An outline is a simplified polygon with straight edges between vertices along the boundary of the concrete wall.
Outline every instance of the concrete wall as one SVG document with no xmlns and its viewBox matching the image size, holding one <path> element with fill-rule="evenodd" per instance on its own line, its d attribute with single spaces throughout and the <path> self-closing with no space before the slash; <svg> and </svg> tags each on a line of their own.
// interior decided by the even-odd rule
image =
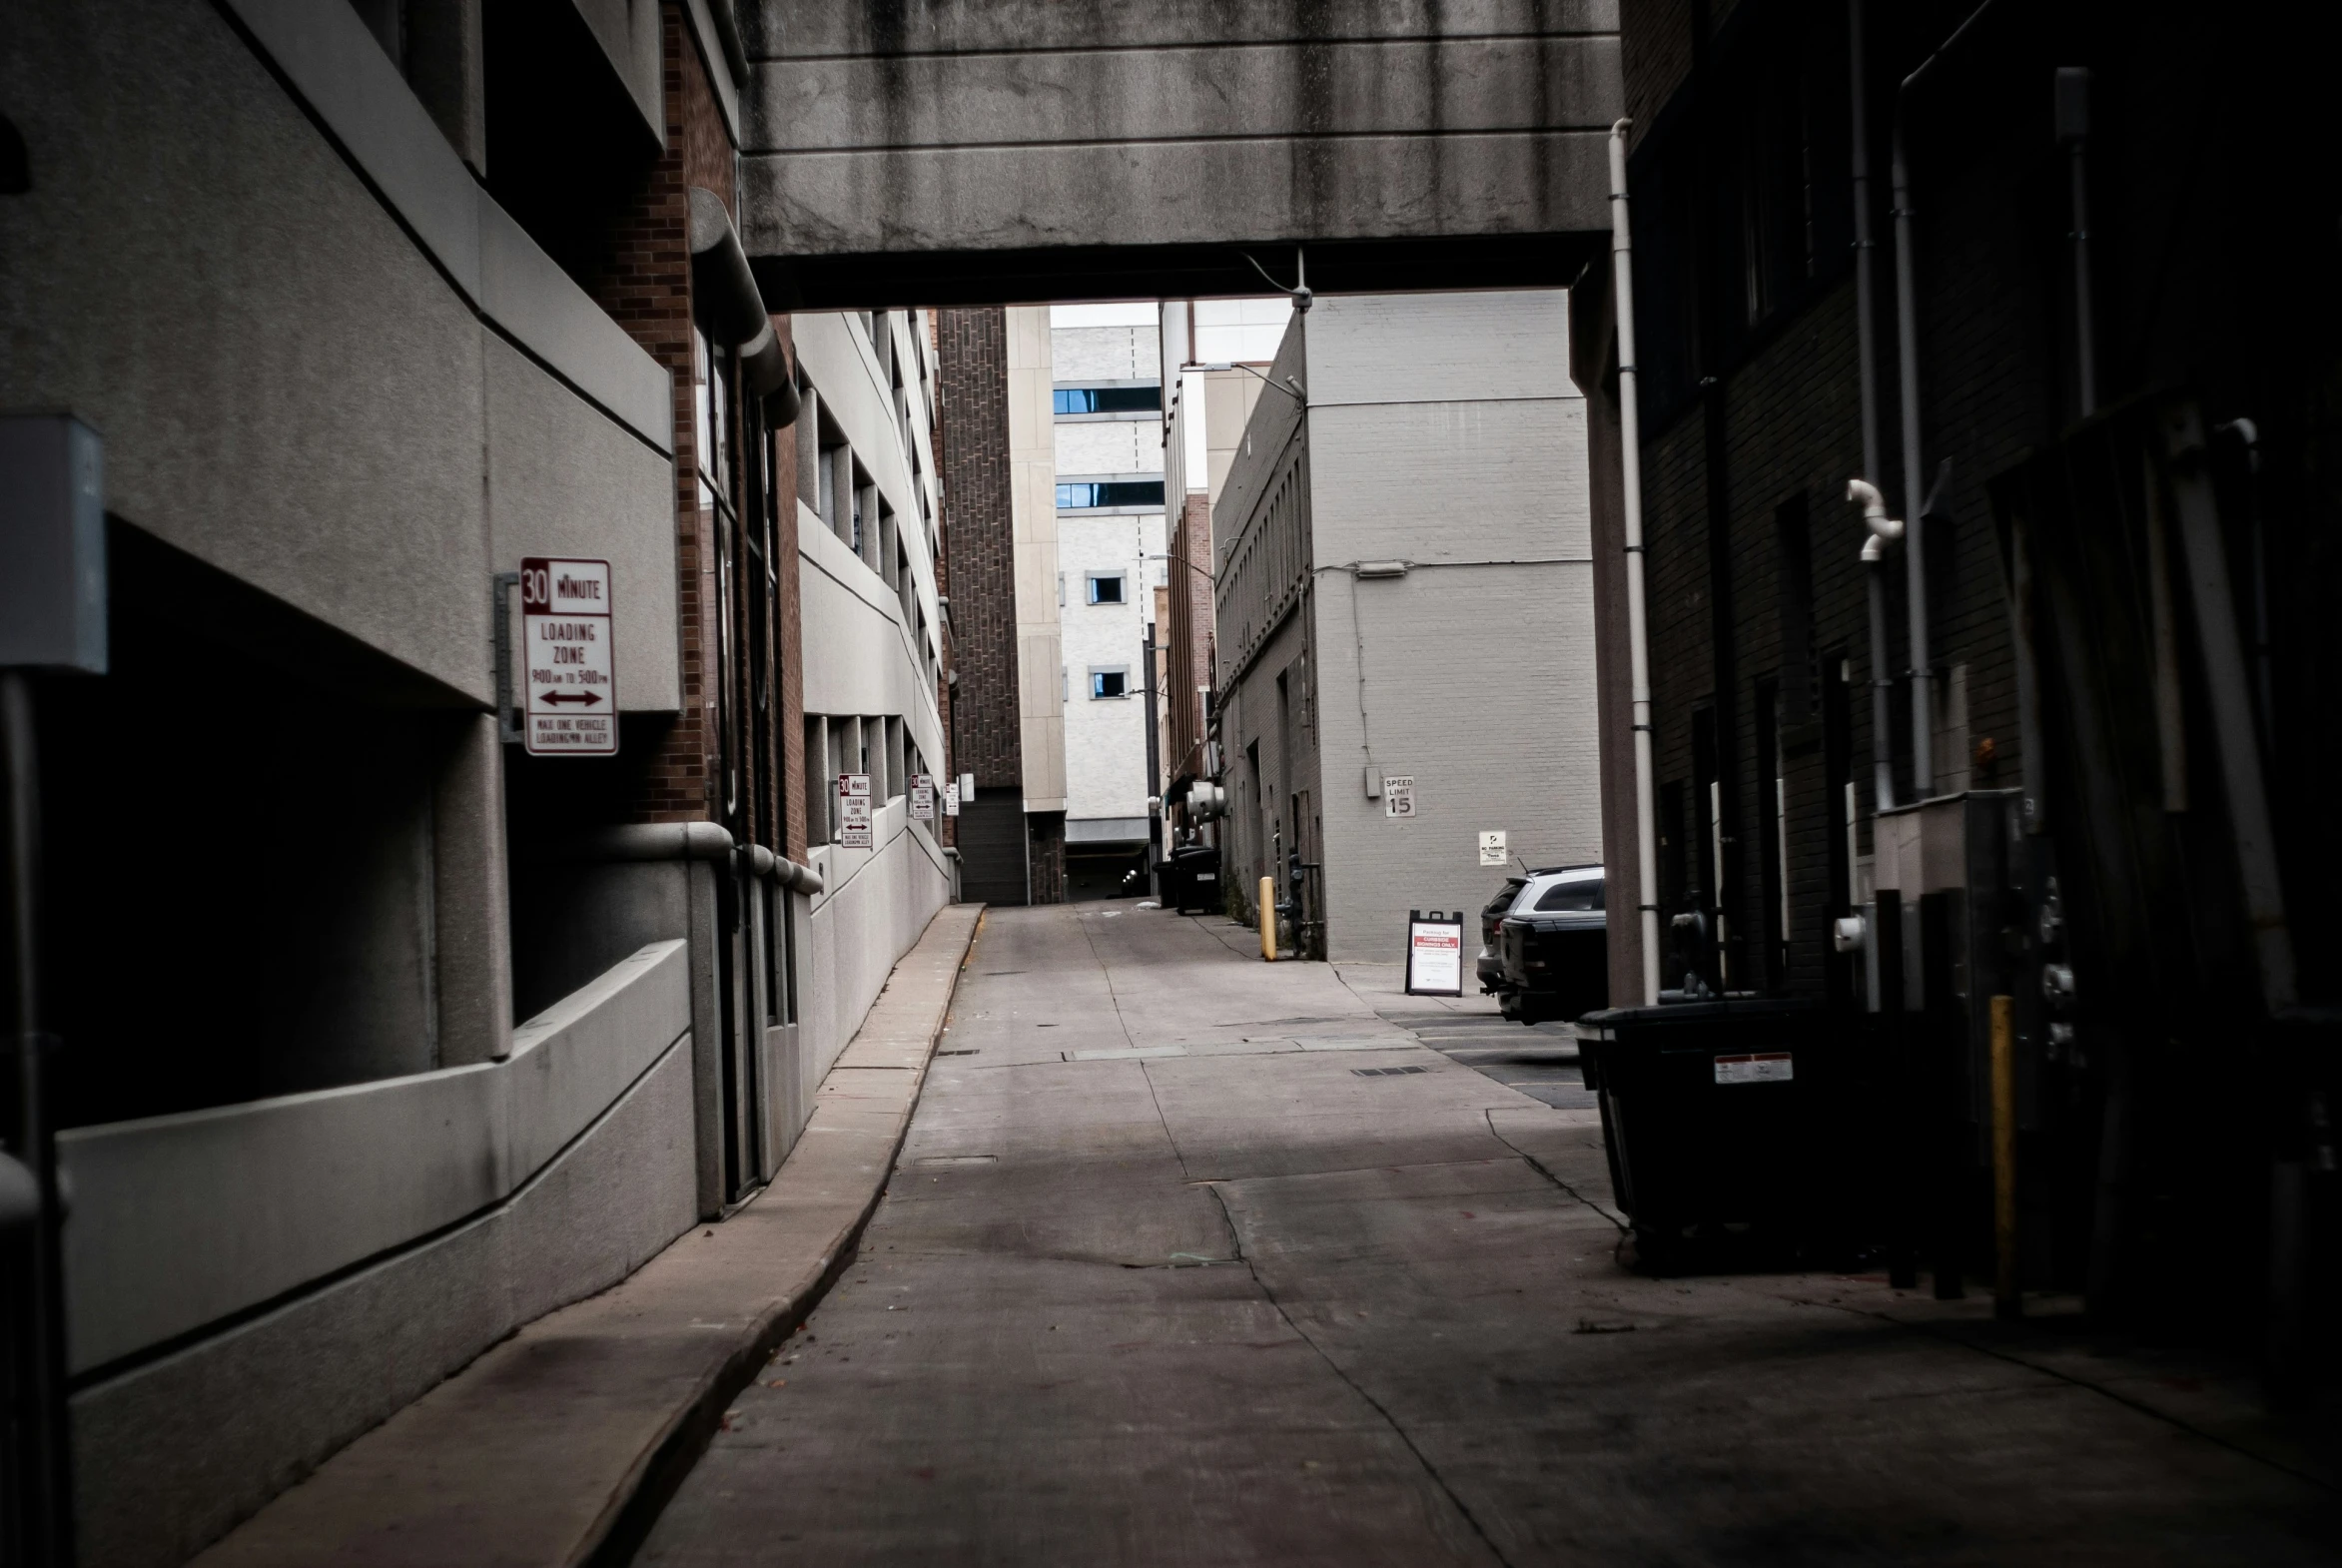
<svg viewBox="0 0 2342 1568">
<path fill-rule="evenodd" d="M 1466 9 L 1424 0 L 1394 6 L 1226 5 L 1207 0 L 1133 6 L 970 0 L 907 8 L 764 0 L 741 7 L 753 70 L 743 103 L 749 250 L 775 258 L 1256 242 L 1264 240 L 1546 234 L 1607 229 L 1604 133 L 1618 114 L 1615 5 L 1607 0 L 1496 0 Z"/>
<path fill-rule="evenodd" d="M 859 316 L 801 315 L 793 319 L 800 364 L 820 402 L 895 513 L 912 578 L 908 595 L 898 590 L 807 506 L 799 509 L 800 665 L 806 715 L 896 719 L 933 774 L 942 775 L 949 753 L 927 654 L 942 638 L 933 552 L 923 519 L 938 512 L 931 425 L 932 358 L 924 350 L 925 324 L 887 318 L 889 360 L 883 361 Z M 907 793 L 889 799 L 880 764 L 874 765 L 873 849 L 821 845 L 807 851 L 826 888 L 802 906 L 796 1104 L 809 1107 L 813 1089 L 855 1031 L 897 960 L 951 895 L 951 870 L 932 823 L 911 822 Z M 912 417 L 906 422 L 894 383 L 898 369 Z"/>
<path fill-rule="evenodd" d="M 874 810 L 874 850 L 849 850 L 830 845 L 811 852 L 825 879 L 825 892 L 813 898 L 806 924 L 806 950 L 815 983 L 804 988 L 800 1013 L 804 1103 L 858 1028 L 901 955 L 914 945 L 938 909 L 951 900 L 951 869 L 927 824 L 908 821 L 907 803 L 899 799 Z"/>
<path fill-rule="evenodd" d="M 352 763 L 372 754 L 353 728 L 427 724 L 427 777 L 399 780 L 412 820 L 348 863 L 415 940 L 295 971 L 267 942 L 239 961 L 270 1004 L 307 998 L 310 1066 L 353 1057 L 341 1018 L 396 967 L 415 1005 L 371 1006 L 365 1063 L 341 1087 L 73 1129 L 60 1142 L 76 1197 L 65 1240 L 84 1562 L 173 1564 L 522 1320 L 616 1280 L 689 1223 L 694 1213 L 692 1070 L 679 943 L 626 962 L 515 1031 L 506 948 L 501 758 L 491 726 L 490 574 L 542 550 L 609 557 L 618 569 L 621 701 L 636 711 L 679 707 L 670 380 L 490 198 L 351 6 L 288 0 L 157 1 L 20 7 L 0 53 L 0 100 L 28 145 L 32 190 L 7 197 L 8 240 L 0 249 L 0 404 L 72 409 L 105 435 L 109 509 L 146 553 L 186 560 L 223 641 L 246 647 L 257 676 L 230 690 L 119 672 L 105 689 L 157 726 L 205 723 L 209 705 L 267 712 L 283 737 Z M 250 787 L 196 825 L 217 844 L 262 842 L 281 819 L 285 779 L 256 768 Z M 336 669 L 364 670 L 368 687 L 339 704 L 295 695 Z M 431 713 L 398 716 L 377 705 L 392 688 Z"/>
<path fill-rule="evenodd" d="M 579 418 L 564 406 L 583 398 L 617 438 L 645 449 L 614 467 L 655 465 L 666 448 L 666 379 L 485 196 L 351 8 L 255 0 L 232 8 L 269 54 L 258 57 L 215 8 L 188 0 L 146 6 L 36 7 L 16 21 L 0 81 L 30 150 L 35 188 L 11 200 L 11 239 L 0 261 L 12 349 L 0 367 L 0 403 L 73 408 L 107 435 L 110 509 L 477 702 L 489 696 L 486 577 L 496 549 L 487 524 L 491 405 L 514 420 Z M 579 491 L 568 536 L 617 557 L 642 530 L 666 534 L 665 514 L 638 511 L 639 473 Z M 521 353 L 490 376 L 496 344 Z"/>
<path fill-rule="evenodd" d="M 509 1061 L 64 1135 L 59 1156 L 77 1196 L 66 1233 L 71 1363 L 89 1379 L 72 1400 L 83 1562 L 113 1565 L 174 1565 L 518 1324 L 619 1280 L 691 1223 L 696 1212 L 686 945 L 678 940 L 648 947 L 518 1029 Z"/>
</svg>

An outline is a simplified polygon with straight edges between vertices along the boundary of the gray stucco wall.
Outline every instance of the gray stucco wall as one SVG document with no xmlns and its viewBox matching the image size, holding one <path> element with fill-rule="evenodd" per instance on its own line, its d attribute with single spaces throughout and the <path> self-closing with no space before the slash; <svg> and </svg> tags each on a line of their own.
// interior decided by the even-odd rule
<svg viewBox="0 0 2342 1568">
<path fill-rule="evenodd" d="M 481 347 L 479 323 L 212 7 L 190 0 L 150 5 L 33 6 L 13 17 L 2 91 L 31 148 L 34 190 L 10 199 L 8 242 L 0 251 L 0 295 L 8 299 L 9 351 L 0 358 L 0 404 L 71 407 L 107 436 L 109 509 L 468 695 L 484 699 L 487 554 L 480 470 Z"/>
<path fill-rule="evenodd" d="M 631 441 L 639 457 L 602 456 L 561 496 L 573 549 L 671 532 L 672 496 L 640 470 L 665 465 L 653 441 L 565 392 L 548 364 L 636 419 L 663 404 L 664 377 L 485 199 L 347 5 L 287 18 L 282 6 L 247 7 L 291 49 L 289 69 L 327 99 L 309 106 L 373 134 L 349 145 L 378 161 L 353 167 L 216 8 L 192 0 L 148 4 L 32 5 L 12 14 L 0 90 L 28 144 L 34 189 L 10 199 L 0 270 L 8 349 L 0 358 L 0 405 L 71 408 L 106 436 L 109 509 L 475 701 L 489 700 L 486 575 L 497 565 L 489 521 L 490 396 L 523 425 L 532 408 L 579 438 L 578 417 L 543 410 L 554 392 L 608 428 L 584 449 Z M 656 653 L 637 690 L 672 688 L 672 578 L 643 600 Z M 497 486 L 511 500 L 542 468 Z"/>
<path fill-rule="evenodd" d="M 682 701 L 676 616 L 676 543 L 672 463 L 543 373 L 511 345 L 492 335 L 486 341 L 488 496 L 493 558 L 506 570 L 524 556 L 569 554 L 610 559 L 615 606 L 616 680 L 620 710 L 674 712 Z"/>
</svg>

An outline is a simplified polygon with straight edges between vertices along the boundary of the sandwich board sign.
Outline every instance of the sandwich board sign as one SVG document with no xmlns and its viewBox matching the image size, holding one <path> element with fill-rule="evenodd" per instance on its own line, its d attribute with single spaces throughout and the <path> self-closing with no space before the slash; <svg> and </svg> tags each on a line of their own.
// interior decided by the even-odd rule
<svg viewBox="0 0 2342 1568">
<path fill-rule="evenodd" d="M 1408 942 L 1405 963 L 1405 993 L 1415 995 L 1458 996 L 1462 995 L 1462 947 L 1463 915 L 1461 910 L 1451 915 L 1438 911 L 1410 910 L 1408 925 Z"/>
<path fill-rule="evenodd" d="M 524 747 L 530 755 L 613 755 L 618 749 L 614 670 L 612 575 L 608 560 L 526 556 L 520 564 L 525 658 Z"/>
<path fill-rule="evenodd" d="M 933 822 L 936 817 L 935 783 L 932 776 L 922 773 L 912 775 L 910 794 L 910 815 L 912 819 Z"/>
<path fill-rule="evenodd" d="M 840 825 L 838 843 L 841 847 L 870 849 L 874 846 L 871 812 L 870 774 L 865 773 L 838 774 L 837 782 L 840 810 Z"/>
</svg>

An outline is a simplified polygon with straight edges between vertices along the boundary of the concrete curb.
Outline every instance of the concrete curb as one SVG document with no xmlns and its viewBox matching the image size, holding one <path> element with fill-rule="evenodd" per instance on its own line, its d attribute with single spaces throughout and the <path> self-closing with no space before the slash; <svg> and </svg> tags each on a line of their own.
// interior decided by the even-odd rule
<svg viewBox="0 0 2342 1568">
<path fill-rule="evenodd" d="M 719 1225 L 696 1224 L 625 1279 L 599 1294 L 539 1317 L 340 1452 L 195 1560 L 205 1568 L 294 1568 L 326 1561 L 393 1568 L 442 1568 L 449 1563 L 516 1568 L 615 1568 L 629 1560 L 716 1431 L 732 1401 L 844 1273 L 887 1187 L 982 917 L 981 906 L 946 906 L 902 961 L 820 1087 L 806 1129 L 773 1182 Z"/>
<path fill-rule="evenodd" d="M 805 1321 L 856 1257 L 862 1235 L 888 1189 L 884 1180 L 871 1193 L 814 1282 L 757 1321 L 747 1339 L 714 1367 L 691 1397 L 615 1487 L 609 1505 L 564 1562 L 564 1568 L 621 1568 L 630 1563 L 665 1507 L 720 1428 L 725 1408 Z M 888 1161 L 890 1172 L 908 1132 L 907 1114 Z"/>
<path fill-rule="evenodd" d="M 926 1048 L 896 1127 L 880 1176 L 848 1227 L 824 1256 L 820 1273 L 809 1286 L 780 1302 L 753 1325 L 747 1339 L 717 1365 L 615 1489 L 609 1505 L 563 1568 L 622 1568 L 631 1561 L 665 1507 L 720 1428 L 726 1408 L 807 1318 L 856 1258 L 861 1238 L 887 1191 L 923 1088 L 925 1072 L 946 1021 L 959 973 L 964 970 L 983 919 L 979 905 L 954 943 L 946 932 L 952 979 L 925 1035 Z M 841 1054 L 830 1073 L 862 1070 L 851 1062 L 879 1012 L 875 1002 L 869 1019 Z M 959 906 L 946 906 L 897 967 L 898 973 L 916 957 Z M 789 1176 L 786 1161 L 774 1184 Z M 818 1099 L 813 1118 L 821 1117 Z"/>
</svg>

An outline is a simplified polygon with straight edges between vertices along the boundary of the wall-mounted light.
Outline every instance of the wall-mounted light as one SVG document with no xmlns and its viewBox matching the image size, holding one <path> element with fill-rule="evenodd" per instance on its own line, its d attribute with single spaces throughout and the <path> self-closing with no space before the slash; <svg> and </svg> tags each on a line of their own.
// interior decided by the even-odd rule
<svg viewBox="0 0 2342 1568">
<path fill-rule="evenodd" d="M 1355 577 L 1362 579 L 1402 578 L 1408 574 L 1410 563 L 1403 560 L 1358 561 L 1352 569 Z"/>
</svg>

